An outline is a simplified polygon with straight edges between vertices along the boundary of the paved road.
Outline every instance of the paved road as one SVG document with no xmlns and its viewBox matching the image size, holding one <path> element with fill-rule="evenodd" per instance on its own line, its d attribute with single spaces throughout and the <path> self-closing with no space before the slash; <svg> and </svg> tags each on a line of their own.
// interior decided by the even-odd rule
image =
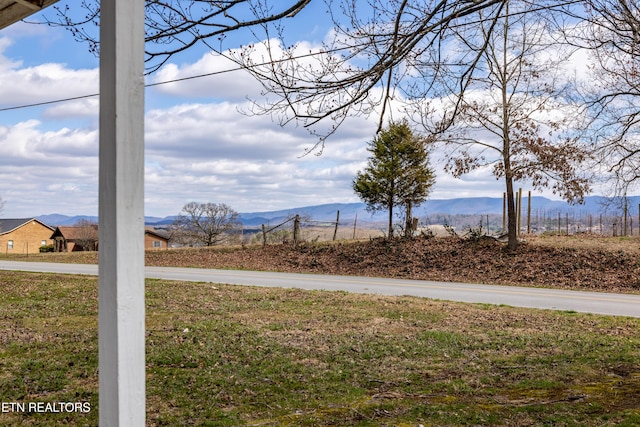
<svg viewBox="0 0 640 427">
<path fill-rule="evenodd" d="M 353 292 L 389 295 L 408 295 L 445 300 L 558 310 L 569 310 L 599 314 L 640 317 L 640 295 L 571 291 L 537 288 L 515 287 L 412 280 L 305 274 L 188 268 L 146 267 L 146 277 L 185 281 L 207 282 L 257 286 L 310 289 L 337 290 Z M 97 275 L 99 268 L 95 265 L 0 261 L 0 269 L 11 270 Z"/>
</svg>

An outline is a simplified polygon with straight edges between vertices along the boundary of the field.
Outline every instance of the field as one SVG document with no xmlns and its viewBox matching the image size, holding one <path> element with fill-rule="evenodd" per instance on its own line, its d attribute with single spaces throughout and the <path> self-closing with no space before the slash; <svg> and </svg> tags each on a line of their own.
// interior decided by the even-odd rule
<svg viewBox="0 0 640 427">
<path fill-rule="evenodd" d="M 199 425 L 231 426 L 640 426 L 640 319 L 441 302 L 416 298 L 357 295 L 340 292 L 304 291 L 150 280 L 146 284 L 147 326 L 147 424 L 151 426 Z M 98 408 L 97 337 L 97 279 L 78 276 L 0 271 L 0 393 L 2 405 L 0 425 L 97 425 Z M 506 253 L 494 242 L 433 239 L 389 243 L 382 241 L 313 245 L 208 249 L 148 252 L 147 263 L 249 268 L 254 261 L 256 268 L 301 271 L 325 271 L 333 258 L 334 269 L 351 267 L 369 274 L 416 276 L 430 274 L 428 267 L 454 277 L 470 269 L 469 280 L 484 276 L 470 267 L 481 266 L 494 277 L 539 285 L 563 272 L 583 279 L 579 285 L 557 285 L 637 292 L 637 239 L 593 241 L 591 237 L 584 242 L 530 241 L 515 254 Z M 17 403 L 82 403 L 89 411 L 51 413 L 15 411 Z M 94 254 L 43 254 L 29 259 L 90 262 Z M 556 268 L 533 274 L 534 267 L 552 255 Z M 528 275 L 499 273 L 515 265 Z M 588 279 L 587 275 L 601 270 L 604 281 Z M 439 263 L 430 254 L 441 252 Z"/>
<path fill-rule="evenodd" d="M 147 284 L 147 419 L 150 426 L 200 425 L 223 426 L 491 426 L 599 426 L 638 425 L 640 421 L 640 320 L 443 302 L 418 299 L 257 288 L 150 280 Z M 97 282 L 95 278 L 46 274 L 1 272 L 0 393 L 3 402 L 78 402 L 90 405 L 89 413 L 0 413 L 0 425 L 97 425 Z"/>
</svg>

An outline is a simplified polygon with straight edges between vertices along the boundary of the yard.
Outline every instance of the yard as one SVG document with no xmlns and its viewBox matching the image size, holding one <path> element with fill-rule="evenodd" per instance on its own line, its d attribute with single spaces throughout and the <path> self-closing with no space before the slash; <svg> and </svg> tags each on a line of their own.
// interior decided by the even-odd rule
<svg viewBox="0 0 640 427">
<path fill-rule="evenodd" d="M 623 318 L 433 301 L 418 298 L 370 296 L 328 292 L 273 289 L 149 280 L 147 284 L 147 424 L 151 426 L 199 425 L 222 426 L 544 426 L 634 426 L 640 424 L 640 319 Z M 1 425 L 97 425 L 98 409 L 97 336 L 97 278 L 88 277 L 1 271 L 0 276 L 0 395 L 2 399 Z M 48 402 L 55 412 L 16 411 L 18 405 L 38 404 L 46 411 Z"/>
</svg>

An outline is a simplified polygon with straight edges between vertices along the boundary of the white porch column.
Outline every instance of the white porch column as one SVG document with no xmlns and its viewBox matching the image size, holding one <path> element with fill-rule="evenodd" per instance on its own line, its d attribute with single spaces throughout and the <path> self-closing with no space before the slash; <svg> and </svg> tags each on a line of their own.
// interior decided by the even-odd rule
<svg viewBox="0 0 640 427">
<path fill-rule="evenodd" d="M 144 287 L 144 88 L 144 0 L 101 0 L 100 57 L 99 237 L 99 412 L 101 426 L 145 426 L 145 310 Z"/>
</svg>

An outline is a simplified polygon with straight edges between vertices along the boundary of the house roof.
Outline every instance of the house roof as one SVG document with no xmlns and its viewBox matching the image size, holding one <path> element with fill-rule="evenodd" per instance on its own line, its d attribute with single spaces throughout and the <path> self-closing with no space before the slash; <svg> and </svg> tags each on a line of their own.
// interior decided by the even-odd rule
<svg viewBox="0 0 640 427">
<path fill-rule="evenodd" d="M 85 227 L 69 226 L 57 226 L 55 230 L 51 237 L 53 239 L 58 236 L 70 241 L 78 239 L 85 239 L 87 236 L 87 231 Z M 150 234 L 157 237 L 162 239 L 169 240 L 169 236 L 161 232 L 156 231 L 148 229 L 144 229 L 146 234 Z M 95 230 L 95 234 L 96 240 L 98 237 L 98 228 L 96 224 L 93 228 Z"/>
<path fill-rule="evenodd" d="M 154 236 L 165 240 L 169 240 L 170 238 L 170 236 L 165 233 L 165 232 L 153 230 L 148 228 L 145 229 L 145 234 L 149 234 Z"/>
<path fill-rule="evenodd" d="M 71 241 L 78 239 L 87 239 L 88 235 L 86 227 L 64 226 L 58 226 L 55 230 L 51 237 L 53 239 L 57 236 L 61 236 L 65 239 Z M 93 228 L 95 232 L 95 237 L 97 241 L 98 235 L 97 225 Z"/>
<path fill-rule="evenodd" d="M 34 221 L 54 231 L 54 228 L 42 222 L 35 218 L 24 218 L 22 219 L 0 219 L 0 235 L 9 233 L 23 226 L 32 221 Z"/>
<path fill-rule="evenodd" d="M 57 0 L 0 0 L 0 29 L 4 28 L 33 14 L 57 2 Z"/>
</svg>

